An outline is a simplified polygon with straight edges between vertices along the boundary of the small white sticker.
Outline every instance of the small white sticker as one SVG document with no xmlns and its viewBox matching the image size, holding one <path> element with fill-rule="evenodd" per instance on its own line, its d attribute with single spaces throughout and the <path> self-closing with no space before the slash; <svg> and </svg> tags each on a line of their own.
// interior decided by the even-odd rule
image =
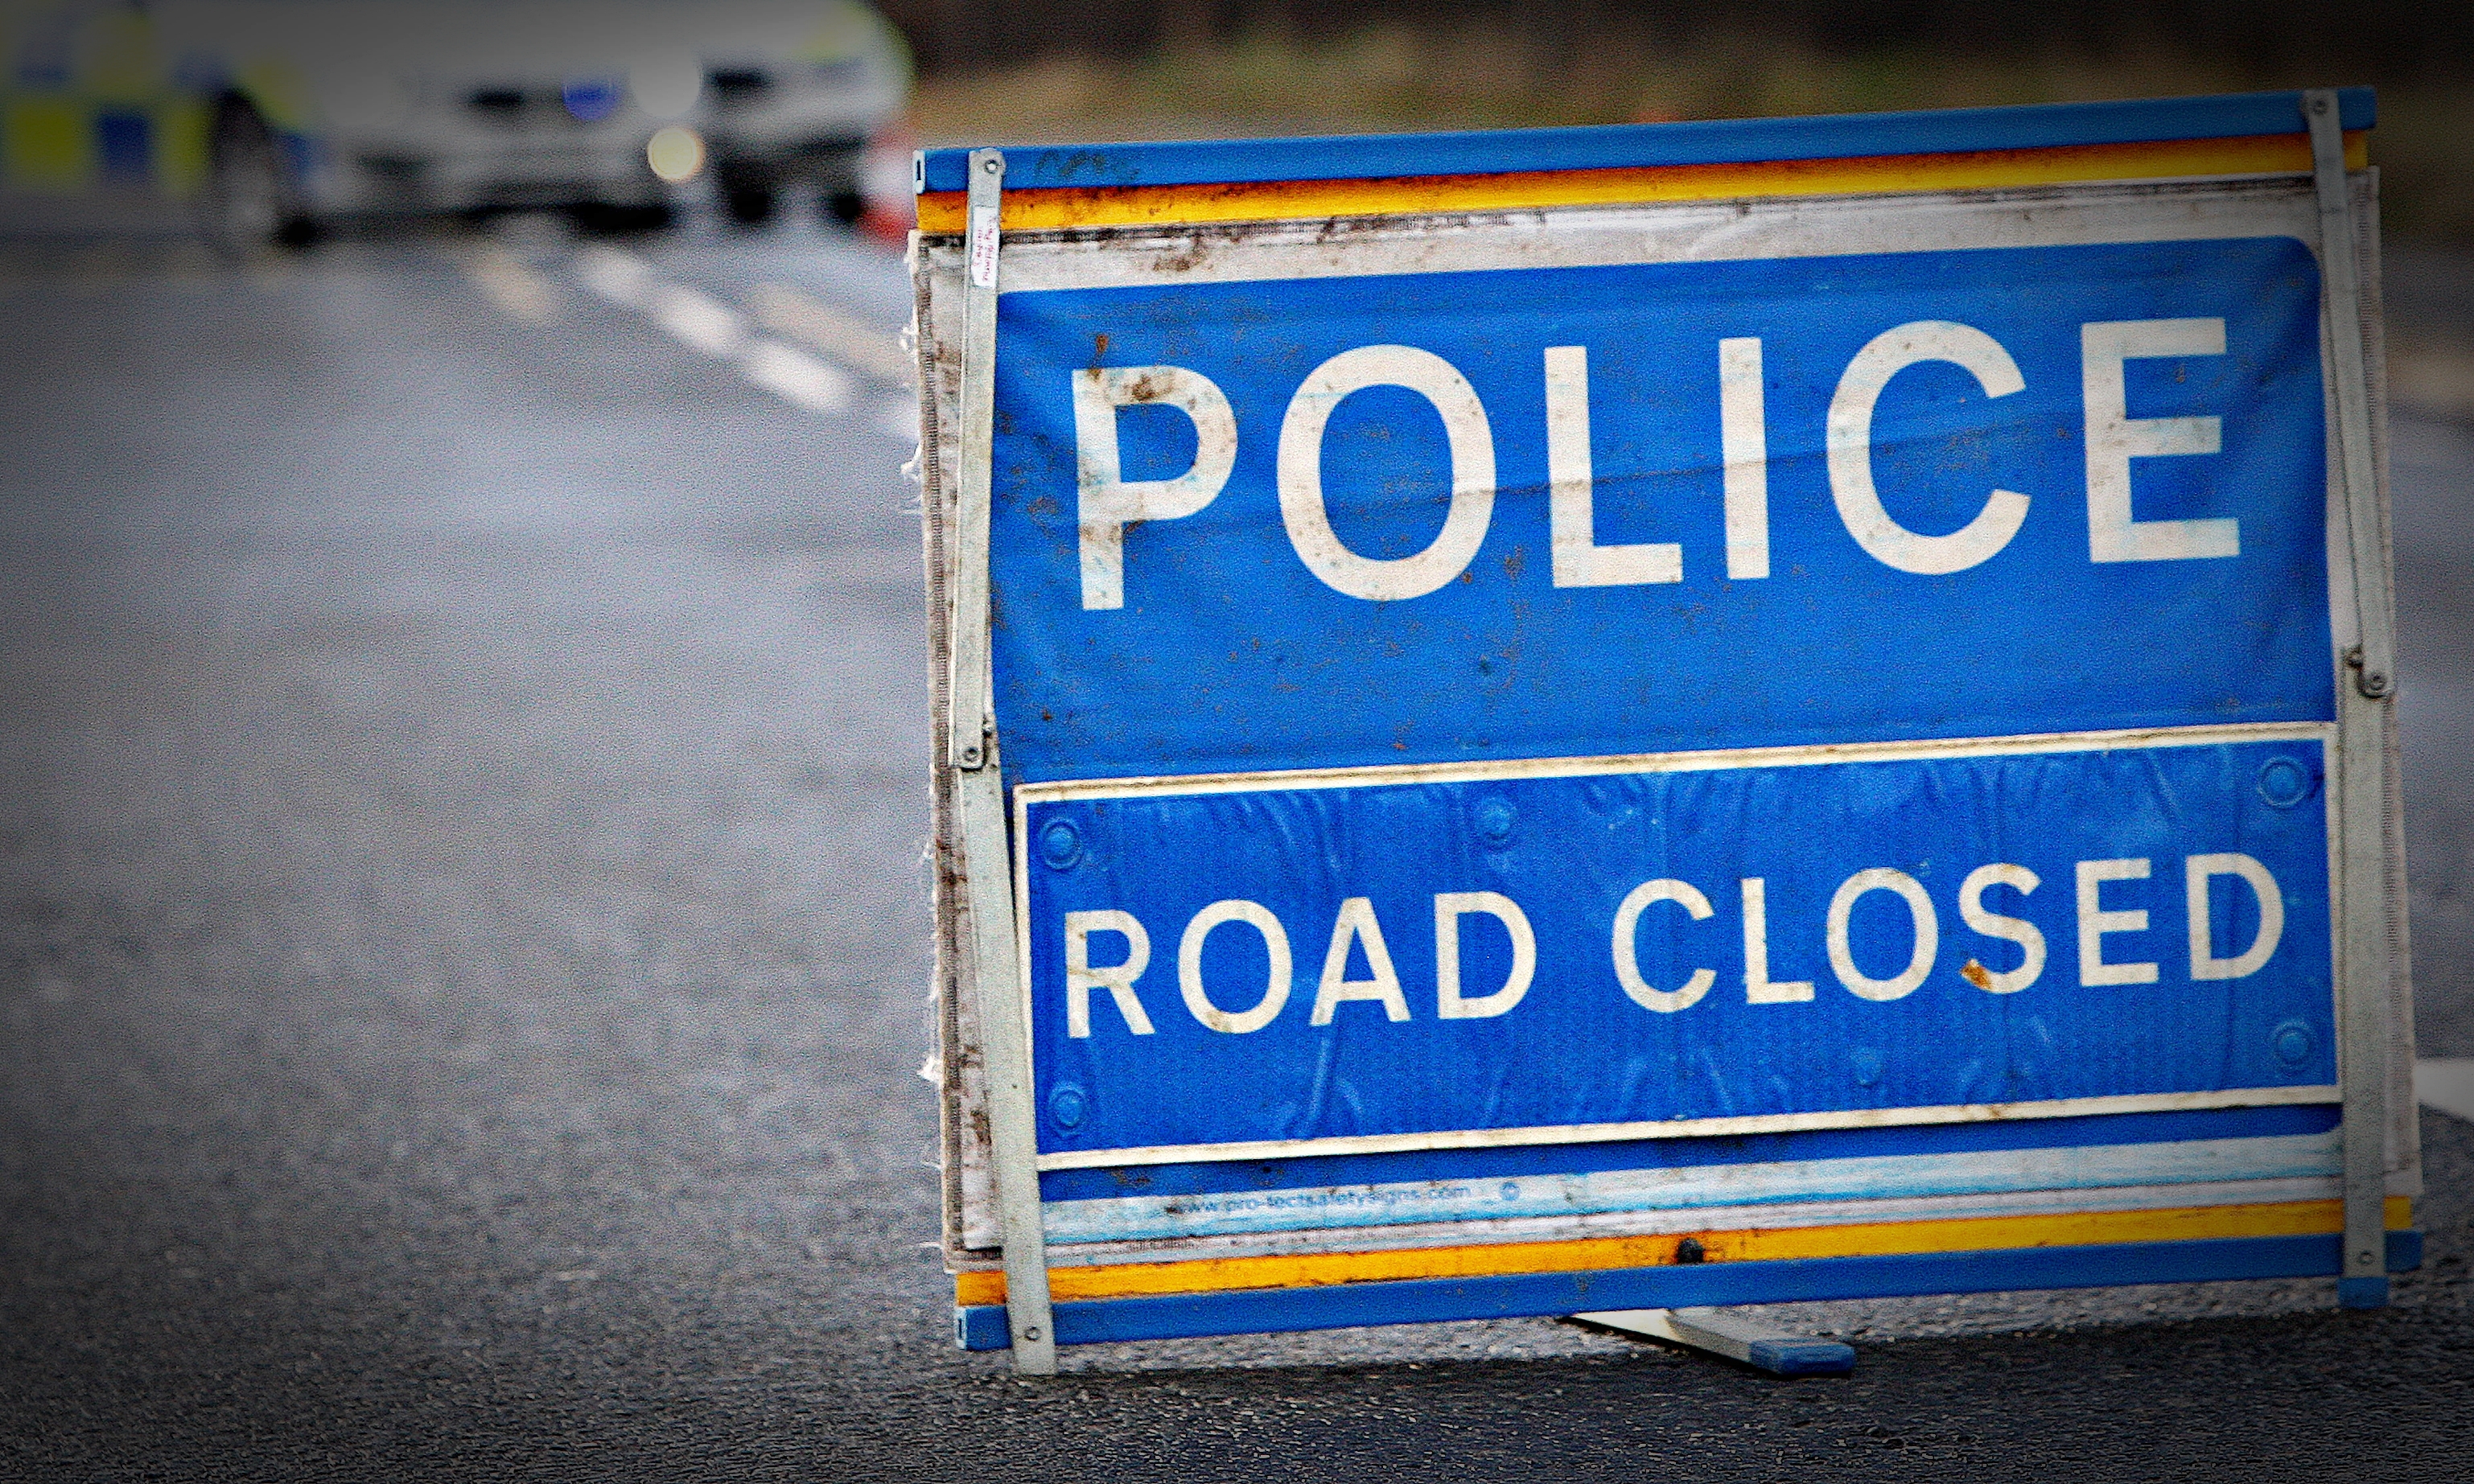
<svg viewBox="0 0 2474 1484">
<path fill-rule="evenodd" d="M 996 280 L 999 214 L 998 206 L 988 205 L 972 208 L 970 224 L 970 280 L 976 287 L 994 287 Z"/>
</svg>

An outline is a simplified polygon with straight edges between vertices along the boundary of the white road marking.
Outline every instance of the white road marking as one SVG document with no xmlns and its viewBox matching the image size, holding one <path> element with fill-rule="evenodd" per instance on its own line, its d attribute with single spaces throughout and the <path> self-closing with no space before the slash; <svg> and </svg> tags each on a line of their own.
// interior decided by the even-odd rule
<svg viewBox="0 0 2474 1484">
<path fill-rule="evenodd" d="M 889 387 L 909 387 L 916 379 L 915 363 L 902 348 L 896 336 L 795 289 L 768 282 L 756 288 L 750 296 L 750 308 L 757 322 L 772 333 L 803 345 Z"/>
<path fill-rule="evenodd" d="M 740 360 L 746 379 L 794 404 L 821 413 L 837 414 L 847 410 L 852 400 L 852 380 L 845 371 L 802 351 L 766 339 L 750 343 Z"/>
<path fill-rule="evenodd" d="M 676 285 L 662 285 L 654 291 L 650 312 L 658 324 L 681 342 L 716 358 L 735 358 L 748 349 L 748 337 L 743 320 L 735 310 L 698 290 Z"/>
<path fill-rule="evenodd" d="M 630 308 L 643 308 L 649 300 L 656 282 L 652 270 L 642 259 L 610 246 L 593 246 L 577 255 L 576 273 L 589 289 L 610 301 Z"/>
<path fill-rule="evenodd" d="M 461 265 L 467 276 L 502 312 L 521 323 L 537 327 L 547 324 L 556 318 L 560 301 L 558 292 L 549 282 L 506 249 L 491 245 L 464 256 Z"/>
<path fill-rule="evenodd" d="M 2474 1058 L 2417 1060 L 2413 1071 L 2413 1085 L 2417 1101 L 2427 1106 L 2474 1122 Z"/>
<path fill-rule="evenodd" d="M 573 271 L 589 290 L 617 305 L 641 312 L 674 339 L 716 359 L 735 361 L 749 382 L 802 409 L 835 417 L 851 412 L 858 389 L 853 373 L 907 389 L 910 361 L 893 338 L 803 294 L 779 285 L 762 285 L 755 294 L 755 322 L 778 336 L 800 341 L 820 355 L 750 331 L 749 317 L 706 292 L 664 280 L 650 263 L 618 248 L 596 244 L 576 254 Z M 873 423 L 899 442 L 916 439 L 916 399 L 905 396 L 877 410 Z"/>
</svg>

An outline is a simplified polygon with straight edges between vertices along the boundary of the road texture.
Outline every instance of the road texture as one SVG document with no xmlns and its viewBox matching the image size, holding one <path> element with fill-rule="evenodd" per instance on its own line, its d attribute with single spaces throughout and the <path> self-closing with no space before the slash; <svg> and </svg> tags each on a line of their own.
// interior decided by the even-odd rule
<svg viewBox="0 0 2474 1484">
<path fill-rule="evenodd" d="M 1798 1322 L 1856 1340 L 1856 1376 L 1793 1382 L 1545 1320 L 1087 1350 L 1044 1384 L 953 1349 L 935 1236 L 924 879 L 926 716 L 917 523 L 887 347 L 906 298 L 891 251 L 802 228 L 599 244 L 520 223 L 494 233 L 365 237 L 231 271 L 171 240 L 0 244 L 0 1477 L 35 1479 L 363 1477 L 1108 1479 L 1775 1477 L 2463 1479 L 2474 1455 L 2474 1125 L 2427 1113 L 2429 1260 L 2381 1314 L 2339 1315 L 2324 1282 L 1800 1306 Z M 2474 423 L 2402 417 L 2396 440 L 2408 749 L 2425 1056 L 2474 1054 Z M 2433 258 L 2397 275 L 2433 333 L 2474 342 L 2458 264 Z"/>
</svg>

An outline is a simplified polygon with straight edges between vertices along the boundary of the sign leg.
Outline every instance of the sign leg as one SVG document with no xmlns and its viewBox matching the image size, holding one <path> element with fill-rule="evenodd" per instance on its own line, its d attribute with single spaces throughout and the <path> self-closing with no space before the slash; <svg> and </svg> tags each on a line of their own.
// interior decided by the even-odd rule
<svg viewBox="0 0 2474 1484">
<path fill-rule="evenodd" d="M 1017 1372 L 1028 1375 L 1055 1375 L 1055 1353 L 1038 1183 L 1029 1023 L 1015 959 L 1015 919 L 1006 860 L 1001 787 L 996 768 L 964 773 L 958 794 L 970 875 L 972 936 L 987 1057 L 990 1129 L 1007 1281 L 1008 1323 Z"/>
<path fill-rule="evenodd" d="M 958 567 L 954 598 L 947 754 L 956 771 L 971 929 L 971 969 L 986 1040 L 988 1114 L 1007 1288 L 1008 1328 L 1017 1373 L 1053 1376 L 1055 1357 L 1036 1161 L 1036 1131 L 1028 1003 L 1020 971 L 1005 792 L 990 705 L 989 589 L 992 430 L 1000 213 L 1005 158 L 997 151 L 977 151 L 971 156 L 969 253 L 960 413 L 961 454 L 956 516 Z"/>
<path fill-rule="evenodd" d="M 1836 1375 L 1851 1373 L 1856 1357 L 1853 1348 L 1842 1343 L 1796 1334 L 1723 1307 L 1690 1307 L 1671 1309 L 1658 1308 L 1588 1312 L 1570 1316 L 1586 1323 L 1709 1352 L 1780 1376 Z"/>
<path fill-rule="evenodd" d="M 2385 759 L 2395 688 L 2393 608 L 2377 500 L 2362 319 L 2361 267 L 2338 98 L 2333 90 L 2312 90 L 2301 101 L 2313 147 L 2323 288 L 2323 321 L 2336 394 L 2336 452 L 2348 542 L 2357 638 L 2347 659 L 2352 684 L 2341 683 L 2339 807 L 2343 936 L 2339 954 L 2344 1230 L 2339 1297 L 2344 1308 L 2383 1307 L 2389 1295 L 2386 1264 L 2387 1013 L 2393 962 L 2387 928 L 2389 896 Z"/>
</svg>

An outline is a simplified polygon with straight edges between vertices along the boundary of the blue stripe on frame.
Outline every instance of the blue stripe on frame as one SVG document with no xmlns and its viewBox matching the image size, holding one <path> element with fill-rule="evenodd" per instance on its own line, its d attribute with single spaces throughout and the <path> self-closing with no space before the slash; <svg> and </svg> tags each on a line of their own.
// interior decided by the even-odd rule
<svg viewBox="0 0 2474 1484">
<path fill-rule="evenodd" d="M 1470 1180 L 1797 1161 L 2042 1149 L 2324 1134 L 2338 1125 L 2341 1111 L 2334 1105 L 2294 1105 L 1758 1135 L 1541 1145 L 1057 1170 L 1040 1174 L 1041 1197 L 1047 1202 L 1336 1186 L 1432 1180 Z"/>
<path fill-rule="evenodd" d="M 1595 1310 L 1747 1304 L 2222 1280 L 2337 1276 L 2341 1265 L 2341 1237 L 2328 1234 L 1665 1266 L 1620 1270 L 1378 1282 L 1073 1302 L 1054 1305 L 1056 1342 L 1072 1344 L 1315 1329 L 1382 1324 L 1561 1315 Z M 966 1350 L 1007 1349 L 1007 1310 L 1001 1305 L 969 1305 L 956 1309 L 957 1340 Z M 2421 1262 L 2422 1233 L 2411 1231 L 2388 1233 L 2388 1266 L 2391 1272 L 2413 1270 Z"/>
<path fill-rule="evenodd" d="M 1006 150 L 1008 188 L 1164 186 L 1692 165 L 2044 148 L 2301 132 L 2300 92 L 2283 91 L 2170 99 L 1687 123 L 1282 139 L 1025 147 Z M 966 190 L 967 149 L 924 151 L 914 180 L 923 193 Z M 2341 118 L 2346 131 L 2372 128 L 2377 110 L 2371 87 L 2341 89 Z"/>
</svg>

